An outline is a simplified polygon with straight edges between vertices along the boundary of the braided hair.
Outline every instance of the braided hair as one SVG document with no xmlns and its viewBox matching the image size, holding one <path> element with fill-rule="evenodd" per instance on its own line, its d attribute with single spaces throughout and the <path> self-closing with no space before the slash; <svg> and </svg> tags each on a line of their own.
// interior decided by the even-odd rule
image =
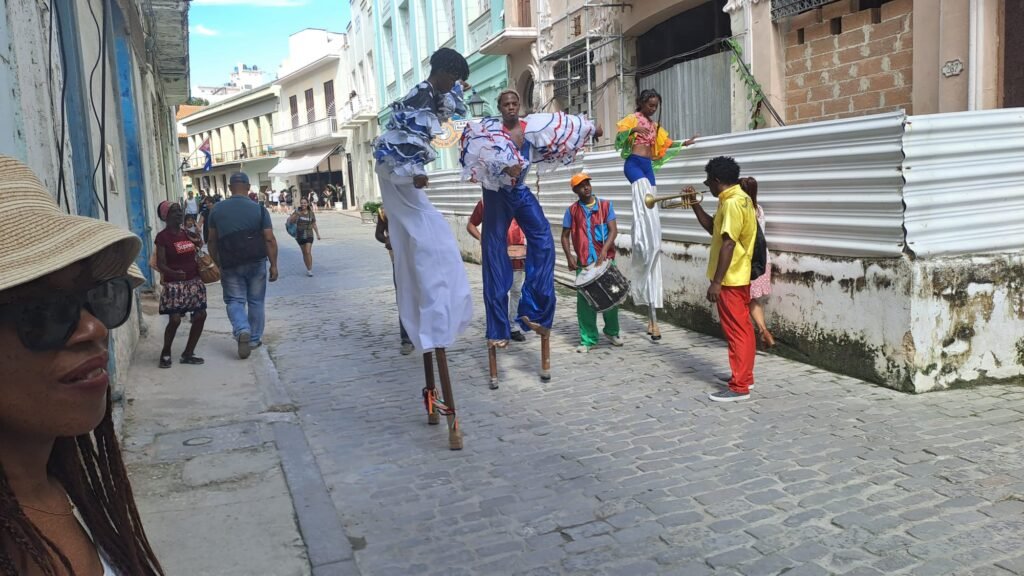
<svg viewBox="0 0 1024 576">
<path fill-rule="evenodd" d="M 144 532 L 113 426 L 111 401 L 108 393 L 105 416 L 94 432 L 74 437 L 56 438 L 47 466 L 49 473 L 59 481 L 78 510 L 96 545 L 118 573 L 142 576 L 163 576 L 163 571 Z M 25 515 L 10 486 L 6 473 L 0 463 L 0 576 L 20 576 L 19 566 L 31 562 L 46 576 L 56 576 L 60 573 L 75 574 L 68 558 Z"/>
<path fill-rule="evenodd" d="M 641 113 L 643 105 L 650 99 L 657 98 L 659 103 L 657 115 L 655 122 L 654 138 L 657 139 L 657 135 L 661 128 L 660 121 L 662 110 L 662 105 L 663 100 L 660 94 L 655 89 L 643 89 L 637 99 L 636 108 L 636 113 Z"/>
<path fill-rule="evenodd" d="M 458 80 L 467 80 L 470 73 L 468 62 L 460 53 L 450 48 L 442 47 L 433 53 L 430 59 L 432 73 L 437 72 L 442 72 L 451 74 Z"/>
</svg>

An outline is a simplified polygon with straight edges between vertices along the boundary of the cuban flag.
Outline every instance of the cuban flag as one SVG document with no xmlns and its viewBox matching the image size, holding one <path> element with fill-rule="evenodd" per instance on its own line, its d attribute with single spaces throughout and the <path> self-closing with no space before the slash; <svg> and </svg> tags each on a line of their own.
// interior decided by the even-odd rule
<svg viewBox="0 0 1024 576">
<path fill-rule="evenodd" d="M 210 149 L 210 138 L 207 138 L 201 145 L 199 149 L 205 156 L 205 162 L 203 168 L 204 171 L 209 171 L 212 166 L 212 155 Z"/>
</svg>

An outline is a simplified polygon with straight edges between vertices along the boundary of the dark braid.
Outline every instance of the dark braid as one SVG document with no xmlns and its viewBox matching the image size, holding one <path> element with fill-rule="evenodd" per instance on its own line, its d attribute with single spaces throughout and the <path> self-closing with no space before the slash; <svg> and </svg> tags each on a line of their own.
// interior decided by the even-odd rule
<svg viewBox="0 0 1024 576">
<path fill-rule="evenodd" d="M 135 576 L 161 576 L 163 571 L 146 537 L 138 513 L 113 425 L 110 399 L 108 394 L 106 413 L 99 426 L 91 433 L 72 438 L 57 438 L 48 463 L 49 473 L 59 481 L 78 510 L 98 549 L 119 573 Z M 18 564 L 29 561 L 38 566 L 45 576 L 57 576 L 54 557 L 62 565 L 69 576 L 75 575 L 67 558 L 25 516 L 12 491 L 0 464 L 0 576 L 19 576 Z M 10 557 L 10 550 L 20 552 L 20 557 Z"/>
</svg>

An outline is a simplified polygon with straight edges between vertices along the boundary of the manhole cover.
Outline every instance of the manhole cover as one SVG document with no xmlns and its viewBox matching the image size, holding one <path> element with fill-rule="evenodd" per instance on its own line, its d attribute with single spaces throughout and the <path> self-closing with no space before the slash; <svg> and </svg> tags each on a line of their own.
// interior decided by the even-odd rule
<svg viewBox="0 0 1024 576">
<path fill-rule="evenodd" d="M 206 445 L 212 442 L 213 438 L 206 436 L 201 436 L 184 440 L 183 445 L 192 447 L 195 446 L 201 446 Z"/>
</svg>

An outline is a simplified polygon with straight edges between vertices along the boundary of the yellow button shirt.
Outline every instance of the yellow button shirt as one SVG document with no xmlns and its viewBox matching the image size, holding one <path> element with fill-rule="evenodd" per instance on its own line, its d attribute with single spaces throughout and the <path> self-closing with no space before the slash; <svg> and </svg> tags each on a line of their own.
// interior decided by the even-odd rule
<svg viewBox="0 0 1024 576">
<path fill-rule="evenodd" d="M 728 234 L 736 243 L 731 262 L 722 282 L 722 286 L 745 286 L 750 284 L 751 264 L 756 235 L 756 213 L 753 201 L 737 184 L 720 193 L 718 200 L 718 208 L 714 217 L 713 234 L 707 277 L 712 281 L 718 266 L 718 260 L 723 240 L 723 234 Z"/>
</svg>

